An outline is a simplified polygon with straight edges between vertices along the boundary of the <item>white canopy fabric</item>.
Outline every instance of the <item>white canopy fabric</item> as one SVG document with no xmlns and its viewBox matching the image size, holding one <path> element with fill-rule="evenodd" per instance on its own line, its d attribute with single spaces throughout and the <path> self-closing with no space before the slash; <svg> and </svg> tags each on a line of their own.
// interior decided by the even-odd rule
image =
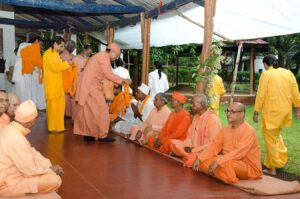
<svg viewBox="0 0 300 199">
<path fill-rule="evenodd" d="M 216 14 L 214 18 L 214 32 L 232 40 L 240 40 L 260 38 L 295 33 L 300 32 L 300 0 L 217 0 L 216 9 Z M 194 43 L 201 44 L 203 41 L 203 28 L 182 17 L 175 11 L 164 14 L 161 14 L 157 19 L 153 19 L 151 25 L 151 32 L 150 39 L 151 46 L 160 47 L 170 45 L 176 45 Z M 118 29 L 115 36 L 115 41 L 119 43 L 123 49 L 142 49 L 141 36 L 141 30 L 140 23 L 136 25 Z M 177 10 L 190 19 L 204 26 L 204 8 L 192 3 Z M 93 36 L 100 38 L 106 38 L 94 32 Z"/>
</svg>

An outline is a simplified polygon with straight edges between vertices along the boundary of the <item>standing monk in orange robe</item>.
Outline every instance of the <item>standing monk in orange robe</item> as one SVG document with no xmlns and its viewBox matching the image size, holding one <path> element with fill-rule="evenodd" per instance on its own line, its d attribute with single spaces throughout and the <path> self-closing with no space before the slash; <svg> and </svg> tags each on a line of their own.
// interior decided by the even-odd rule
<svg viewBox="0 0 300 199">
<path fill-rule="evenodd" d="M 132 80 L 125 79 L 113 74 L 111 67 L 111 61 L 113 61 L 119 57 L 121 49 L 116 43 L 110 43 L 105 52 L 100 52 L 91 57 L 86 66 L 79 84 L 80 85 L 77 90 L 75 99 L 78 103 L 76 108 L 77 112 L 74 123 L 74 134 L 82 135 L 85 136 L 83 140 L 90 141 L 95 140 L 95 138 L 101 141 L 108 142 L 115 141 L 115 139 L 108 137 L 108 133 L 110 121 L 109 116 L 109 109 L 104 98 L 102 82 L 105 78 L 118 84 L 126 83 L 130 84 Z"/>
<path fill-rule="evenodd" d="M 148 144 L 151 148 L 155 148 L 159 149 L 160 152 L 164 153 L 168 153 L 172 152 L 171 148 L 170 147 L 171 143 L 171 139 L 174 139 L 183 140 L 186 138 L 188 129 L 190 125 L 191 121 L 190 115 L 188 111 L 183 108 L 183 105 L 186 103 L 187 99 L 184 95 L 178 92 L 173 92 L 171 100 L 171 105 L 174 109 L 174 112 L 171 113 L 161 132 L 158 137 L 152 136 L 149 139 Z"/>
<path fill-rule="evenodd" d="M 85 45 L 82 51 L 79 55 L 77 55 L 73 58 L 73 62 L 76 67 L 77 71 L 77 83 L 76 88 L 80 87 L 79 86 L 79 83 L 83 73 L 84 68 L 86 65 L 90 55 L 92 53 L 92 49 L 91 49 L 90 45 Z M 71 100 L 72 106 L 72 120 L 74 120 L 77 112 L 75 108 L 75 96 L 73 96 Z M 75 93 L 76 95 L 76 92 Z"/>
<path fill-rule="evenodd" d="M 220 121 L 217 115 L 213 111 L 208 110 L 208 106 L 207 97 L 203 94 L 198 94 L 193 97 L 192 104 L 192 111 L 195 115 L 193 118 L 193 120 L 188 132 L 187 138 L 183 141 L 175 139 L 171 141 L 172 143 L 171 147 L 174 154 L 180 157 L 185 157 L 191 152 L 200 152 L 208 146 L 212 142 L 214 138 L 220 131 L 222 126 Z"/>
<path fill-rule="evenodd" d="M 68 92 L 71 90 L 72 90 L 74 85 L 72 85 L 74 78 L 78 78 L 76 73 L 77 71 L 77 69 L 73 62 L 73 66 L 75 66 L 65 71 L 64 72 L 63 76 L 64 80 L 64 86 L 66 94 L 65 95 L 66 106 L 65 111 L 65 116 L 71 117 L 72 115 L 72 102 L 71 100 L 73 96 Z M 68 41 L 67 41 L 65 45 L 65 49 L 60 55 L 62 61 L 73 61 L 74 56 L 73 54 L 72 54 L 76 47 L 76 43 L 74 41 L 70 40 Z M 76 77 L 73 76 L 76 75 L 76 76 Z"/>
<path fill-rule="evenodd" d="M 241 179 L 243 180 L 260 178 L 262 176 L 261 155 L 260 148 L 255 129 L 246 122 L 244 121 L 245 113 L 245 108 L 243 104 L 235 102 L 229 105 L 226 111 L 229 124 L 219 132 L 212 143 L 201 153 L 192 153 L 185 158 L 185 166 L 189 167 L 193 167 L 193 170 L 203 172 L 227 183 L 237 183 Z"/>
</svg>

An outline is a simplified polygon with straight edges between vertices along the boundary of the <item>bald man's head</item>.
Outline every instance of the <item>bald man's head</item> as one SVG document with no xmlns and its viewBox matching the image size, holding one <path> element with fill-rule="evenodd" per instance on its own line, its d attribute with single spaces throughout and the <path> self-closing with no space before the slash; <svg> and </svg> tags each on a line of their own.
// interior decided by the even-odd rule
<svg viewBox="0 0 300 199">
<path fill-rule="evenodd" d="M 7 94 L 4 92 L 0 91 L 0 116 L 4 113 L 6 113 L 8 109 L 8 105 L 9 105 Z"/>
<path fill-rule="evenodd" d="M 12 93 L 9 93 L 7 94 L 9 103 L 8 110 L 9 111 L 7 111 L 10 117 L 13 118 L 14 118 L 14 113 L 16 109 L 20 104 L 20 100 L 18 96 L 16 94 Z"/>
<path fill-rule="evenodd" d="M 208 104 L 207 97 L 203 94 L 197 94 L 193 97 L 192 102 L 192 110 L 193 114 L 200 114 L 207 110 L 208 106 Z"/>
<path fill-rule="evenodd" d="M 234 103 L 229 104 L 227 110 L 226 110 L 228 122 L 231 123 L 242 123 L 240 122 L 244 121 L 245 113 L 245 107 L 242 103 L 236 102 L 232 102 Z"/>
</svg>

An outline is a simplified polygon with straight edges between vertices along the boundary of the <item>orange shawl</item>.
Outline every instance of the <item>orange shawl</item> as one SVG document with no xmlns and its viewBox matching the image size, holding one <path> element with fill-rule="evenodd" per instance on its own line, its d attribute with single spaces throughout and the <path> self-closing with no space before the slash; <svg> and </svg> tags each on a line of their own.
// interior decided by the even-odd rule
<svg viewBox="0 0 300 199">
<path fill-rule="evenodd" d="M 43 67 L 43 63 L 41 53 L 40 45 L 38 44 L 33 44 L 29 46 L 28 46 L 21 50 L 20 55 L 21 53 L 22 63 L 22 75 L 27 74 L 32 74 L 35 67 L 36 66 L 38 67 L 39 83 L 41 84 L 43 81 L 43 73 L 42 71 Z"/>
</svg>

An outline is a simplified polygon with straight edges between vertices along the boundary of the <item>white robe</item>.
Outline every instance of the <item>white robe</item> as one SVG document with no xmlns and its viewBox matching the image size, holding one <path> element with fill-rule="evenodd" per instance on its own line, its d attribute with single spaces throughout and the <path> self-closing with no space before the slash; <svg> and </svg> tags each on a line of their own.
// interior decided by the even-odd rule
<svg viewBox="0 0 300 199">
<path fill-rule="evenodd" d="M 9 71 L 10 66 L 15 66 L 16 62 L 16 57 L 15 53 L 10 54 L 12 55 L 8 55 L 7 59 L 6 57 L 5 68 L 5 73 Z M 6 78 L 6 83 L 5 88 L 6 92 L 10 92 L 15 93 L 15 88 L 14 84 L 13 84 L 7 80 L 7 75 Z"/>
<path fill-rule="evenodd" d="M 130 105 L 126 110 L 126 113 L 124 117 L 120 117 L 125 121 L 121 121 L 117 122 L 113 128 L 113 130 L 118 132 L 126 134 L 130 134 L 130 130 L 133 125 L 137 125 L 143 123 L 146 119 L 154 107 L 153 103 L 151 99 L 148 99 L 146 103 L 142 112 L 141 111 L 142 117 L 143 122 L 138 118 L 134 118 L 134 114 Z M 137 101 L 134 99 L 129 103 L 133 104 L 132 103 L 136 104 Z M 142 102 L 139 102 L 138 108 L 140 108 L 142 104 Z"/>
<path fill-rule="evenodd" d="M 161 75 L 161 79 L 159 79 L 158 71 L 157 69 L 150 73 L 149 72 L 148 84 L 150 91 L 150 97 L 153 101 L 157 93 L 162 93 L 166 92 L 169 88 L 169 85 L 167 77 L 162 71 Z"/>
<path fill-rule="evenodd" d="M 12 80 L 14 83 L 15 81 L 15 87 L 17 96 L 19 96 L 21 102 L 24 102 L 26 99 L 26 89 L 25 84 L 24 77 L 22 74 L 22 61 L 20 53 L 23 48 L 30 45 L 30 43 L 24 42 L 20 44 L 19 47 L 17 54 L 16 63 L 14 69 Z"/>
</svg>

